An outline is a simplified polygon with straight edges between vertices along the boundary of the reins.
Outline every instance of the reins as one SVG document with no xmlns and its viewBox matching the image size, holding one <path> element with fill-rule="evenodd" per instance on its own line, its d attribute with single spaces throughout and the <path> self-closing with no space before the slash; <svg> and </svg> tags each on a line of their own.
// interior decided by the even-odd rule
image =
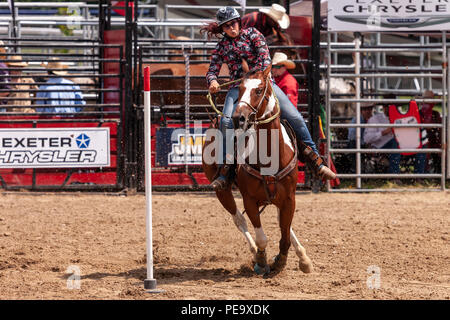
<svg viewBox="0 0 450 320">
<path fill-rule="evenodd" d="M 206 97 L 210 103 L 213 109 L 218 115 L 223 116 L 223 113 L 217 109 L 212 99 L 211 93 L 209 91 L 207 95 L 206 96 Z M 224 86 L 232 84 L 238 82 L 242 80 L 242 79 L 243 78 L 227 82 L 219 85 L 219 88 Z"/>
<path fill-rule="evenodd" d="M 256 125 L 265 124 L 269 123 L 278 117 L 279 117 L 280 113 L 279 101 L 275 94 L 274 94 L 272 84 L 270 83 L 270 79 L 266 79 L 266 84 L 263 97 L 261 99 L 257 107 L 255 108 L 249 104 L 247 103 L 246 103 L 256 114 L 259 109 L 264 99 L 269 99 L 266 97 L 267 89 L 270 86 L 272 90 L 272 93 L 274 96 L 276 101 L 277 111 L 275 114 L 270 117 L 266 119 L 257 119 L 253 121 L 250 121 L 250 123 Z M 206 96 L 211 105 L 213 109 L 218 115 L 223 116 L 223 113 L 217 109 L 212 99 L 211 93 L 208 92 Z M 238 82 L 242 80 L 242 79 L 243 78 L 224 83 L 219 85 L 219 87 L 221 87 Z"/>
</svg>

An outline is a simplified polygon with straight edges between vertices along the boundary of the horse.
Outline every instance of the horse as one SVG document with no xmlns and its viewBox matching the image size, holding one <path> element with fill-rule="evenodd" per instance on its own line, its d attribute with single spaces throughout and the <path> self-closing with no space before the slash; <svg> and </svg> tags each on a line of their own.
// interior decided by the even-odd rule
<svg viewBox="0 0 450 320">
<path fill-rule="evenodd" d="M 236 134 L 238 142 L 250 130 L 255 130 L 257 137 L 262 137 L 262 133 L 267 133 L 267 141 L 275 140 L 279 147 L 277 152 L 273 151 L 270 143 L 266 146 L 269 151 L 274 153 L 274 161 L 278 161 L 280 170 L 276 174 L 270 175 L 261 175 L 262 170 L 266 169 L 273 163 L 263 164 L 258 151 L 256 164 L 248 164 L 249 158 L 244 155 L 245 161 L 237 164 L 234 180 L 243 198 L 245 211 L 255 230 L 256 240 L 251 236 L 244 216 L 237 207 L 232 191 L 231 185 L 224 190 L 216 191 L 216 196 L 224 208 L 230 213 L 237 228 L 244 236 L 250 247 L 254 263 L 254 272 L 266 275 L 273 271 L 277 273 L 281 272 L 286 265 L 288 253 L 292 241 L 299 260 L 299 267 L 305 274 L 314 271 L 311 259 L 307 256 L 305 248 L 301 245 L 291 226 L 295 209 L 295 193 L 298 173 L 297 158 L 297 148 L 295 140 L 295 134 L 288 135 L 288 130 L 281 124 L 279 116 L 280 112 L 278 101 L 274 94 L 270 80 L 271 66 L 262 71 L 248 73 L 248 66 L 243 63 L 246 73 L 240 84 L 238 103 L 233 118 L 235 133 L 240 132 L 241 136 Z M 259 207 L 273 204 L 277 207 L 279 225 L 281 232 L 278 255 L 274 257 L 273 261 L 269 267 L 265 251 L 268 241 L 261 224 Z M 202 155 L 202 166 L 205 174 L 211 182 L 217 175 L 218 165 L 206 160 L 207 154 L 206 150 L 211 151 L 210 146 L 218 138 L 207 133 Z M 217 128 L 217 117 L 210 127 Z M 245 150 L 248 152 L 248 143 Z M 211 157 L 216 156 L 211 152 Z"/>
<path fill-rule="evenodd" d="M 169 60 L 184 60 L 183 53 L 184 52 L 180 49 L 176 49 L 172 50 L 168 50 L 169 55 L 170 53 Z M 190 60 L 204 60 L 205 58 L 201 56 L 202 52 L 203 51 L 199 49 L 195 49 L 190 52 L 191 53 L 195 54 L 194 56 L 190 57 Z M 172 40 L 187 41 L 191 40 L 192 41 L 194 40 L 190 38 L 185 36 L 176 36 L 170 33 L 169 34 L 169 38 Z"/>
</svg>

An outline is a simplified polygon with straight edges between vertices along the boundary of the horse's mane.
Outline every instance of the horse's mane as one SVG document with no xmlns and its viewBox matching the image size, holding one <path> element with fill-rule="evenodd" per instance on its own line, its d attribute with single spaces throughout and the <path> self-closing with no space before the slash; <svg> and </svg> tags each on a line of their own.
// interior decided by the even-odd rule
<svg viewBox="0 0 450 320">
<path fill-rule="evenodd" d="M 248 79 L 250 76 L 254 75 L 260 71 L 256 70 L 250 70 L 250 71 L 244 74 L 243 77 L 244 79 Z"/>
</svg>

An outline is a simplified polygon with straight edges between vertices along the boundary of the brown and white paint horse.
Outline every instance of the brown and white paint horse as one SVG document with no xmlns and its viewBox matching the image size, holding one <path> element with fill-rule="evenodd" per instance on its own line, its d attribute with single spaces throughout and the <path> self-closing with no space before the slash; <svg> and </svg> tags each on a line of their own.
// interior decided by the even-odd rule
<svg viewBox="0 0 450 320">
<path fill-rule="evenodd" d="M 291 226 L 295 210 L 295 194 L 298 171 L 295 142 L 290 139 L 286 130 L 281 124 L 279 117 L 279 106 L 271 85 L 270 66 L 264 71 L 247 73 L 241 82 L 239 90 L 239 101 L 233 116 L 236 131 L 244 132 L 248 129 L 255 130 L 258 141 L 261 131 L 267 133 L 268 154 L 271 148 L 270 143 L 273 138 L 278 144 L 278 153 L 274 155 L 279 165 L 279 172 L 271 176 L 261 176 L 260 170 L 271 165 L 271 163 L 264 165 L 260 158 L 259 151 L 256 164 L 249 165 L 247 161 L 243 164 L 238 162 L 237 166 L 235 182 L 242 194 L 245 211 L 254 228 L 256 238 L 255 241 L 249 233 L 245 217 L 237 207 L 230 185 L 226 190 L 216 191 L 216 195 L 223 206 L 231 215 L 236 226 L 243 234 L 250 247 L 250 251 L 254 254 L 255 272 L 259 274 L 266 274 L 271 270 L 279 272 L 286 266 L 288 251 L 292 242 L 299 260 L 299 267 L 305 274 L 313 271 L 312 263 L 305 250 L 294 233 Z M 278 219 L 281 232 L 281 238 L 279 246 L 279 253 L 273 260 L 272 265 L 268 265 L 265 251 L 268 241 L 261 223 L 259 207 L 266 204 L 274 204 L 278 210 Z M 203 166 L 204 172 L 211 182 L 216 176 L 217 168 L 216 164 L 207 164 L 204 157 Z M 212 139 L 206 138 L 203 151 L 212 143 Z"/>
</svg>

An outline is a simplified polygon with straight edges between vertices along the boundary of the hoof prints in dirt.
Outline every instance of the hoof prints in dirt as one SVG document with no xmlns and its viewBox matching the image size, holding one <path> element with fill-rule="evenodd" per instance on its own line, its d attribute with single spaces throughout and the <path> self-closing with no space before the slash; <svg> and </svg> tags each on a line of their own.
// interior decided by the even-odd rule
<svg viewBox="0 0 450 320">
<path fill-rule="evenodd" d="M 23 269 L 27 269 L 32 265 L 39 263 L 39 261 L 37 261 L 25 258 L 20 257 L 22 258 L 11 257 L 8 261 L 3 261 L 5 260 L 0 261 L 0 270 L 9 269 L 16 269 L 20 268 Z"/>
</svg>

